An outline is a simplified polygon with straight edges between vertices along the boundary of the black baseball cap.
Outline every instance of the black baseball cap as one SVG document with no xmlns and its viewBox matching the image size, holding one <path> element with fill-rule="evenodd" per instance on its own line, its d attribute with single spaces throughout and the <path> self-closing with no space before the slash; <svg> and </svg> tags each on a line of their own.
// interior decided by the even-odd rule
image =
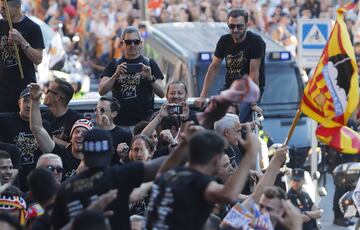
<svg viewBox="0 0 360 230">
<path fill-rule="evenodd" d="M 23 90 L 22 91 L 20 94 L 19 98 L 24 98 L 22 97 L 30 96 L 30 89 L 27 87 Z"/>
<path fill-rule="evenodd" d="M 99 128 L 94 128 L 86 133 L 84 138 L 83 145 L 83 149 L 84 159 L 85 165 L 91 168 L 106 167 L 110 165 L 113 151 L 112 150 L 113 142 L 109 131 Z"/>
<path fill-rule="evenodd" d="M 296 168 L 292 170 L 291 180 L 300 181 L 303 179 L 304 179 L 304 174 L 305 170 L 300 168 Z"/>
</svg>

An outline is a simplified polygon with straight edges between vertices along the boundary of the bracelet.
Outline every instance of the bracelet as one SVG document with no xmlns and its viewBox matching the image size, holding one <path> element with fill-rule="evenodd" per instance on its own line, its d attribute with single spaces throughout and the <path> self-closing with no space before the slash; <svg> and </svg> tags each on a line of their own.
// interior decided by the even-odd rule
<svg viewBox="0 0 360 230">
<path fill-rule="evenodd" d="M 181 121 L 184 122 L 189 122 L 190 121 L 190 117 L 186 117 L 188 118 L 181 118 Z"/>
<path fill-rule="evenodd" d="M 153 83 L 157 80 L 156 79 L 154 75 L 152 75 L 150 80 L 148 80 L 148 82 Z"/>
<path fill-rule="evenodd" d="M 179 144 L 177 143 L 173 143 L 175 144 L 171 144 L 170 143 L 169 148 L 174 148 Z"/>
</svg>

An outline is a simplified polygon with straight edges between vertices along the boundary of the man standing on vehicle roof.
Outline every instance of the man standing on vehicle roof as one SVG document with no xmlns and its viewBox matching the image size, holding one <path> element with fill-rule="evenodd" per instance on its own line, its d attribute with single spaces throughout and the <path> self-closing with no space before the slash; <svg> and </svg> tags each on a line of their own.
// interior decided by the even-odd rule
<svg viewBox="0 0 360 230">
<path fill-rule="evenodd" d="M 143 120 L 147 120 L 153 112 L 154 97 L 154 93 L 160 97 L 164 97 L 164 93 L 161 86 L 155 81 L 159 79 L 162 80 L 163 76 L 158 66 L 155 61 L 141 55 L 142 39 L 139 30 L 133 26 L 129 26 L 123 30 L 120 44 L 124 54 L 124 56 L 119 59 L 114 59 L 108 64 L 101 77 L 98 93 L 102 96 L 112 90 L 112 96 L 116 98 L 120 104 L 120 108 L 118 115 L 115 119 L 115 124 L 122 126 L 133 126 Z"/>
<path fill-rule="evenodd" d="M 228 11 L 228 26 L 230 30 L 230 33 L 222 36 L 217 44 L 212 61 L 206 74 L 202 91 L 199 99 L 195 102 L 198 106 L 203 107 L 209 89 L 221 65 L 222 60 L 225 58 L 227 71 L 225 79 L 224 89 L 228 89 L 234 80 L 243 78 L 247 75 L 259 86 L 261 95 L 263 93 L 265 82 L 264 65 L 264 61 L 266 45 L 262 38 L 258 35 L 252 32 L 247 30 L 249 14 L 243 9 L 235 8 Z M 241 122 L 249 121 L 251 117 L 251 110 L 255 111 L 262 112 L 261 108 L 254 104 L 242 105 L 240 109 L 240 118 Z"/>
</svg>

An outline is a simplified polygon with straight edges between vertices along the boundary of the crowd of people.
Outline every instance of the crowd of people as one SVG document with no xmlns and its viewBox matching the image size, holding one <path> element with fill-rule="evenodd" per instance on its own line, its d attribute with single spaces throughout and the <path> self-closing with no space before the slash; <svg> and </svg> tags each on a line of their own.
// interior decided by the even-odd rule
<svg viewBox="0 0 360 230">
<path fill-rule="evenodd" d="M 85 70 L 90 76 L 99 77 L 108 61 L 123 56 L 119 47 L 120 37 L 122 30 L 131 25 L 139 27 L 145 39 L 147 35 L 145 20 L 151 23 L 182 22 L 227 22 L 227 13 L 229 9 L 241 7 L 250 12 L 249 17 L 249 26 L 254 28 L 268 35 L 273 39 L 288 48 L 291 53 L 296 57 L 297 38 L 297 21 L 302 18 L 307 19 L 311 18 L 330 19 L 334 21 L 336 17 L 337 2 L 329 0 L 278 0 L 274 1 L 256 0 L 200 0 L 196 1 L 174 0 L 149 0 L 147 6 L 142 5 L 141 1 L 106 0 L 102 1 L 94 0 L 24 0 L 23 8 L 26 14 L 35 15 L 46 22 L 55 29 L 61 28 L 63 35 L 71 39 L 75 37 L 81 39 L 72 41 L 80 52 L 81 61 Z M 353 43 L 360 42 L 360 20 L 358 6 L 347 14 L 346 22 Z"/>
<path fill-rule="evenodd" d="M 301 168 L 292 170 L 289 191 L 279 182 L 280 171 L 286 171 L 285 163 L 289 147 L 281 145 L 269 146 L 253 131 L 258 124 L 245 115 L 254 112 L 263 113 L 258 104 L 265 85 L 264 60 L 266 46 L 261 37 L 248 30 L 248 26 L 255 26 L 277 38 L 284 38 L 283 30 L 291 30 L 290 24 L 285 24 L 286 18 L 298 17 L 295 12 L 304 17 L 320 17 L 331 13 L 334 7 L 327 1 L 285 2 L 273 5 L 273 1 L 260 4 L 255 1 L 207 2 L 149 1 L 147 16 L 154 23 L 173 21 L 226 21 L 230 32 L 220 38 L 206 76 L 201 96 L 195 103 L 204 110 L 198 112 L 189 108 L 187 85 L 180 81 L 171 81 L 164 90 L 161 85 L 163 74 L 155 61 L 140 54 L 146 32 L 140 22 L 139 2 L 121 1 L 50 1 L 1 0 L 0 41 L 0 84 L 0 162 L 0 229 L 249 229 L 318 229 L 316 220 L 321 217 L 322 212 L 303 189 L 305 171 Z M 67 106 L 74 95 L 74 87 L 66 80 L 57 78 L 44 88 L 34 80 L 35 69 L 29 67 L 41 62 L 44 45 L 39 26 L 31 22 L 24 12 L 37 15 L 51 25 L 62 24 L 63 33 L 68 37 L 80 36 L 83 58 L 92 62 L 90 66 L 98 71 L 99 83 L 98 92 L 101 96 L 94 110 L 96 121 L 92 122 Z M 226 59 L 227 71 L 223 90 L 219 95 L 211 97 L 206 106 L 207 90 L 222 59 Z M 155 94 L 166 99 L 158 112 L 153 110 Z M 342 217 L 337 224 L 347 226 L 350 222 Z M 244 84 L 250 85 L 251 96 L 243 91 Z M 15 53 L 14 44 L 18 47 L 19 59 Z M 42 112 L 41 102 L 48 108 Z M 13 24 L 13 30 L 9 25 L 9 16 Z"/>
</svg>

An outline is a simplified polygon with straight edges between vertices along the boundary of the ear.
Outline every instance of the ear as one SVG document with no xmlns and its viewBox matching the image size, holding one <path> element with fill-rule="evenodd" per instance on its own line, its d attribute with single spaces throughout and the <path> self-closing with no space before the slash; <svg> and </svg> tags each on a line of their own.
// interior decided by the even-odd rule
<svg viewBox="0 0 360 230">
<path fill-rule="evenodd" d="M 225 128 L 224 131 L 223 135 L 226 137 L 229 136 L 230 132 L 231 131 L 227 128 Z"/>
<path fill-rule="evenodd" d="M 114 118 L 117 116 L 118 112 L 116 111 L 112 111 L 111 113 L 111 117 Z"/>
</svg>

